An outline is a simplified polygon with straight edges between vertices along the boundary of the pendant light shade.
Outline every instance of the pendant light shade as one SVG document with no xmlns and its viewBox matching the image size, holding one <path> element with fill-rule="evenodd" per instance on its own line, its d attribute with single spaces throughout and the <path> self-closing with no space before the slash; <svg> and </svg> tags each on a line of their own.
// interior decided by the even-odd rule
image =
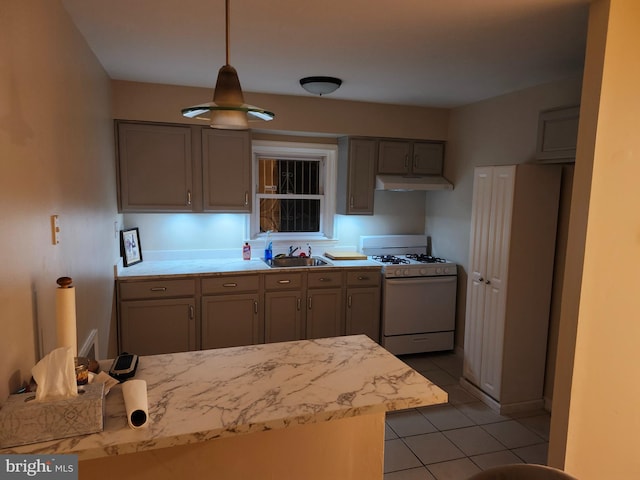
<svg viewBox="0 0 640 480">
<path fill-rule="evenodd" d="M 212 128 L 221 129 L 244 130 L 249 128 L 248 121 L 253 120 L 260 120 L 269 121 L 275 117 L 274 113 L 252 105 L 245 104 L 240 82 L 236 70 L 229 63 L 229 0 L 225 0 L 226 30 L 226 64 L 220 68 L 214 92 L 213 101 L 206 103 L 189 107 L 182 109 L 183 116 L 209 121 Z"/>
</svg>

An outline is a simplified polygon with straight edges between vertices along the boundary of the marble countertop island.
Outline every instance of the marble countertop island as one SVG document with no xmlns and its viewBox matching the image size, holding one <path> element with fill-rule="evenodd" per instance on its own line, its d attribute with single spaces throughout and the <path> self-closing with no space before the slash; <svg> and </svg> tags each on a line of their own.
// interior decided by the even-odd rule
<svg viewBox="0 0 640 480">
<path fill-rule="evenodd" d="M 447 394 L 404 363 L 364 335 L 279 343 L 142 357 L 135 378 L 147 381 L 150 423 L 147 428 L 135 430 L 128 428 L 121 386 L 115 386 L 107 396 L 104 432 L 0 450 L 0 453 L 42 454 L 73 453 L 86 460 L 191 444 L 227 437 L 293 427 L 446 402 Z"/>
</svg>

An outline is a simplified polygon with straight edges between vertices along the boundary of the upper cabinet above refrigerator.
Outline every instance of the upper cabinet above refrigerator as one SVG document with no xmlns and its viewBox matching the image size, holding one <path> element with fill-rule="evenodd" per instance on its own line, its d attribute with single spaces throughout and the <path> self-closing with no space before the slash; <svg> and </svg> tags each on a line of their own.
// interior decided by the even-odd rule
<svg viewBox="0 0 640 480">
<path fill-rule="evenodd" d="M 579 118 L 579 106 L 574 106 L 570 107 L 560 108 L 542 111 L 539 116 L 537 145 L 536 152 L 536 161 L 543 163 L 567 163 L 575 161 Z"/>
</svg>

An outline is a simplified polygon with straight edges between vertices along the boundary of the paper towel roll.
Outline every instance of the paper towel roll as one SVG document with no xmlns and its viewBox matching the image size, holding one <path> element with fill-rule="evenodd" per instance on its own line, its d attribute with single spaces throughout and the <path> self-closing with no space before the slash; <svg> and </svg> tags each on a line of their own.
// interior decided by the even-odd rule
<svg viewBox="0 0 640 480">
<path fill-rule="evenodd" d="M 71 285 L 72 279 L 68 277 L 62 277 L 57 280 L 59 286 L 56 290 L 56 316 L 57 338 L 57 347 L 70 347 L 72 351 L 73 356 L 77 357 L 76 311 L 75 294 L 75 288 Z"/>
<path fill-rule="evenodd" d="M 131 379 L 122 384 L 122 389 L 123 393 L 128 424 L 133 429 L 142 428 L 148 425 L 149 416 L 148 415 L 148 409 L 147 386 L 146 381 Z"/>
</svg>

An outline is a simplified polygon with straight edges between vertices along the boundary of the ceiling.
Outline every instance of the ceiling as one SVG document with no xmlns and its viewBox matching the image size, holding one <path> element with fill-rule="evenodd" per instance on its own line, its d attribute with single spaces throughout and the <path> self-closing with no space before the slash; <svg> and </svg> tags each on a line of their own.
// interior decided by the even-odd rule
<svg viewBox="0 0 640 480">
<path fill-rule="evenodd" d="M 309 95 L 299 85 L 299 78 L 317 75 L 335 76 L 343 79 L 343 86 L 329 96 L 336 99 L 451 108 L 532 86 L 580 74 L 583 69 L 589 0 L 325 0 L 312 2 L 300 0 L 230 0 L 230 64 L 236 68 L 244 91 L 293 95 Z M 218 69 L 225 63 L 225 31 L 224 0 L 63 0 L 65 8 L 112 79 L 214 88 Z"/>
</svg>

